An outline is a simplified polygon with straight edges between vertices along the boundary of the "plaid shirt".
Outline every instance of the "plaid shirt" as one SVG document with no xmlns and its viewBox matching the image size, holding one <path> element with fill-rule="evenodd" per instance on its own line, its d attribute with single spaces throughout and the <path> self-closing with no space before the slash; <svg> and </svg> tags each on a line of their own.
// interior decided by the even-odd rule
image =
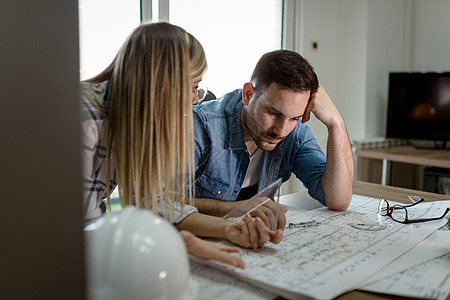
<svg viewBox="0 0 450 300">
<path fill-rule="evenodd" d="M 107 109 L 109 106 L 109 93 L 110 91 L 109 82 L 103 82 L 99 84 L 92 84 L 93 91 L 90 89 L 91 83 L 81 82 L 81 125 L 82 131 L 83 195 L 84 202 L 83 209 L 85 222 L 89 222 L 99 217 L 106 212 L 106 206 L 103 200 L 107 198 L 107 175 L 106 171 L 107 129 L 107 118 L 106 114 L 98 109 L 88 98 L 91 97 L 89 93 L 94 92 L 97 96 L 100 105 Z M 176 204 L 174 215 L 173 223 L 178 223 L 192 213 L 197 212 L 196 208 L 189 205 L 185 205 L 184 214 L 181 213 L 181 207 Z M 112 153 L 110 171 L 110 193 L 117 187 L 116 170 L 114 156 Z"/>
</svg>

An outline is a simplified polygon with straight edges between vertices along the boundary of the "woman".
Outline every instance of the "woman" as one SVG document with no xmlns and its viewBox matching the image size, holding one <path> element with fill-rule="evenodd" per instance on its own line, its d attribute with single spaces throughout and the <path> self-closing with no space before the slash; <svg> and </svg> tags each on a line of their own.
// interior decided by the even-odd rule
<svg viewBox="0 0 450 300">
<path fill-rule="evenodd" d="M 269 240 L 272 233 L 260 220 L 247 217 L 242 225 L 230 224 L 220 218 L 199 214 L 193 206 L 183 204 L 191 201 L 192 195 L 187 186 L 193 186 L 193 147 L 192 102 L 195 84 L 200 80 L 207 66 L 203 49 L 196 39 L 181 28 L 167 23 L 142 24 L 135 29 L 122 46 L 112 63 L 100 74 L 81 84 L 82 90 L 84 177 L 84 214 L 87 222 L 101 216 L 107 209 L 102 199 L 109 199 L 111 191 L 118 185 L 121 206 L 134 205 L 139 208 L 149 209 L 174 223 L 179 230 L 187 229 L 199 236 L 225 238 L 244 247 L 257 247 Z M 243 268 L 243 261 L 227 253 L 240 251 L 236 248 L 222 249 L 197 238 L 187 231 L 181 231 L 189 252 L 200 257 L 217 259 Z"/>
</svg>

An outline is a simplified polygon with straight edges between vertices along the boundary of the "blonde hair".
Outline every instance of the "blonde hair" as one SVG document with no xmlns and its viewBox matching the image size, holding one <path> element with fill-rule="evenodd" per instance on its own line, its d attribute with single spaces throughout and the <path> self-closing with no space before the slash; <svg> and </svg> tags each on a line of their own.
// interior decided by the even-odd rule
<svg viewBox="0 0 450 300">
<path fill-rule="evenodd" d="M 190 72 L 191 79 L 197 79 L 203 76 L 207 69 L 207 62 L 203 47 L 195 37 L 188 33 L 188 38 L 190 62 L 191 74 Z"/>
<path fill-rule="evenodd" d="M 193 73 L 204 72 L 206 67 L 206 60 L 203 49 L 196 39 L 182 28 L 165 22 L 144 24 L 136 28 L 127 39 L 110 66 L 88 82 L 99 83 L 107 80 L 111 80 L 110 106 L 108 110 L 107 175 L 109 171 L 112 152 L 115 158 L 120 201 L 123 206 L 132 204 L 144 208 L 152 208 L 153 212 L 172 219 L 175 202 L 184 203 L 186 198 L 191 201 L 192 195 L 194 167 L 193 124 L 190 81 Z M 161 201 L 162 211 L 157 210 L 157 199 Z M 110 188 L 108 179 L 108 205 L 110 205 Z M 194 58 L 190 60 L 192 49 L 197 49 Z"/>
</svg>

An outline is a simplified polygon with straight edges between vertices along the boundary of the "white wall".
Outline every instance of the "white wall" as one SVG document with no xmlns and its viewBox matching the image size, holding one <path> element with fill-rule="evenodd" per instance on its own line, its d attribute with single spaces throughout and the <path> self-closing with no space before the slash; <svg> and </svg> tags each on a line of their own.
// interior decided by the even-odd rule
<svg viewBox="0 0 450 300">
<path fill-rule="evenodd" d="M 413 11 L 413 33 L 411 63 L 411 70 L 450 70 L 450 1 L 446 0 L 415 0 Z"/>
<path fill-rule="evenodd" d="M 306 57 L 315 67 L 320 80 L 335 103 L 346 121 L 351 140 L 384 136 L 385 130 L 387 103 L 388 73 L 392 71 L 407 70 L 450 70 L 450 1 L 445 0 L 298 0 L 301 6 L 299 27 L 300 46 L 295 49 Z M 315 120 L 310 123 L 322 148 L 326 150 L 326 129 Z M 319 40 L 319 51 L 313 51 L 310 47 L 311 40 Z"/>
<path fill-rule="evenodd" d="M 300 12 L 300 36 L 301 40 L 300 45 L 300 49 L 295 49 L 299 52 L 313 65 L 321 83 L 325 88 L 330 97 L 335 98 L 337 91 L 337 83 L 336 79 L 337 73 L 337 65 L 338 29 L 336 26 L 337 20 L 337 2 L 326 0 L 317 0 L 313 1 L 301 1 Z M 320 145 L 325 149 L 327 132 L 326 127 L 314 118 L 309 123 Z M 318 50 L 312 49 L 312 41 L 318 41 Z"/>
<path fill-rule="evenodd" d="M 366 95 L 361 99 L 366 105 L 364 119 L 352 125 L 357 127 L 360 123 L 364 129 L 363 135 L 351 135 L 351 139 L 359 139 L 369 137 L 379 137 L 385 135 L 385 129 L 387 110 L 388 76 L 390 71 L 404 70 L 404 44 L 406 31 L 405 30 L 405 1 L 401 0 L 368 0 L 368 17 L 366 43 L 367 43 L 366 54 L 366 64 L 365 75 Z"/>
<path fill-rule="evenodd" d="M 364 0 L 301 0 L 301 47 L 297 50 L 309 60 L 315 67 L 321 81 L 343 116 L 346 122 L 350 138 L 357 139 L 383 135 L 385 118 L 385 104 L 387 92 L 387 73 L 393 68 L 397 70 L 403 68 L 404 10 L 405 0 L 380 0 L 376 1 Z M 326 149 L 327 130 L 316 120 L 310 123 L 322 148 Z M 310 46 L 312 40 L 319 40 L 319 51 L 313 51 Z"/>
<path fill-rule="evenodd" d="M 338 51 L 335 57 L 337 66 L 337 70 L 335 79 L 338 92 L 332 99 L 340 111 L 346 123 L 349 134 L 351 138 L 364 136 L 364 126 L 361 126 L 364 122 L 365 117 L 366 103 L 364 99 L 367 89 L 367 74 L 365 71 L 367 67 L 367 56 L 368 6 L 367 1 L 353 0 L 346 0 L 344 1 L 338 1 L 337 22 L 336 26 L 338 29 L 337 47 Z"/>
<path fill-rule="evenodd" d="M 289 26 L 297 26 L 295 38 L 300 41 L 293 44 L 295 49 L 310 61 L 317 71 L 320 81 L 344 117 L 351 140 L 356 140 L 384 136 L 387 108 L 388 73 L 392 71 L 408 70 L 450 70 L 450 1 L 445 0 L 287 0 L 291 5 L 295 4 L 300 6 L 298 18 Z M 325 127 L 316 120 L 311 120 L 310 124 L 321 146 L 325 151 L 327 134 Z M 290 180 L 284 187 L 284 193 L 294 192 L 302 188 L 296 180 Z M 312 39 L 319 42 L 319 51 L 313 51 L 310 46 Z"/>
</svg>

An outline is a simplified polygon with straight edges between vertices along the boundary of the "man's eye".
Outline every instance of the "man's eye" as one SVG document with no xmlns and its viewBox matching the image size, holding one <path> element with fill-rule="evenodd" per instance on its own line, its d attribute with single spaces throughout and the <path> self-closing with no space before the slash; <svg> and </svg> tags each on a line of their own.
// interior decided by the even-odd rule
<svg viewBox="0 0 450 300">
<path fill-rule="evenodd" d="M 268 113 L 275 116 L 279 115 L 281 114 L 275 111 L 269 110 L 268 109 Z"/>
</svg>

